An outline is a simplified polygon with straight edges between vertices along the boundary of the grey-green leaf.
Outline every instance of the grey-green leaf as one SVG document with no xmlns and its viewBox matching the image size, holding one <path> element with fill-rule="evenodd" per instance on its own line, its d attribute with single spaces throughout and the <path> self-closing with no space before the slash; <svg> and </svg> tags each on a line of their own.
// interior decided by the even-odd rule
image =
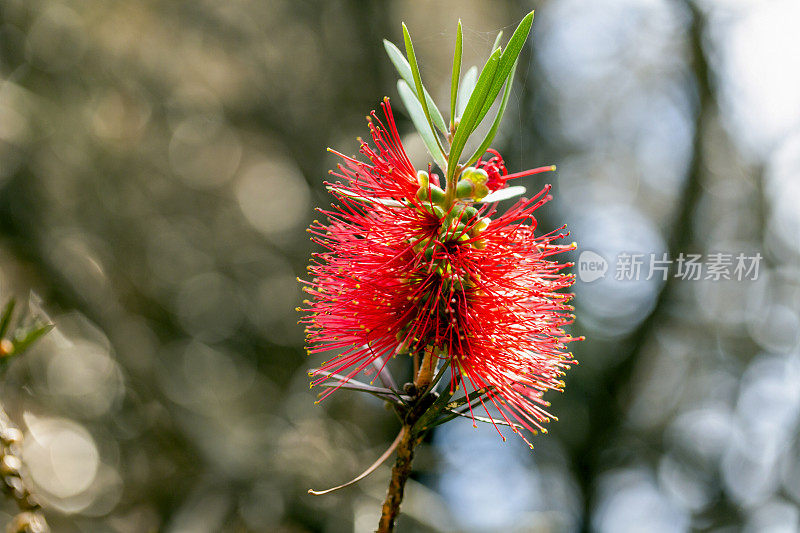
<svg viewBox="0 0 800 533">
<path fill-rule="evenodd" d="M 458 93 L 456 112 L 455 116 L 458 118 L 462 116 L 472 93 L 475 87 L 477 80 L 478 72 L 476 66 L 472 66 L 466 72 L 461 82 Z"/>
<path fill-rule="evenodd" d="M 435 427 L 447 422 L 457 417 L 462 417 L 474 420 L 479 422 L 510 427 L 514 428 L 519 431 L 525 428 L 519 424 L 511 423 L 501 419 L 494 419 L 477 415 L 452 411 L 448 410 L 448 414 L 433 423 L 430 427 Z"/>
<path fill-rule="evenodd" d="M 384 46 L 389 58 L 402 78 L 406 81 L 410 88 L 415 87 L 415 83 L 411 68 L 408 62 L 400 50 L 390 41 L 384 39 Z M 433 121 L 436 126 L 443 134 L 447 135 L 447 129 L 443 117 L 433 101 L 429 93 L 423 88 L 424 96 Z M 416 91 L 414 93 L 416 98 Z"/>
<path fill-rule="evenodd" d="M 406 81 L 401 79 L 397 83 L 397 90 L 415 127 L 419 133 L 428 151 L 434 160 L 443 170 L 446 169 L 446 160 L 435 138 L 435 134 L 427 120 L 421 105 L 414 92 L 408 85 Z"/>
<path fill-rule="evenodd" d="M 501 41 L 503 35 L 503 31 L 500 31 L 497 35 L 491 50 L 493 52 L 498 48 L 500 47 L 500 39 Z"/>
<path fill-rule="evenodd" d="M 421 76 L 412 41 L 406 25 L 403 22 L 402 26 L 407 58 L 413 75 L 415 91 L 418 97 L 423 94 L 427 94 L 422 84 Z M 431 114 L 425 98 L 418 98 L 421 104 L 424 114 L 434 133 L 434 139 L 442 151 L 444 150 L 438 137 L 435 133 L 435 129 L 434 124 L 431 118 Z"/>
<path fill-rule="evenodd" d="M 513 186 L 498 190 L 488 195 L 480 200 L 480 203 L 492 203 L 520 196 L 526 192 L 526 188 L 523 186 Z"/>
</svg>

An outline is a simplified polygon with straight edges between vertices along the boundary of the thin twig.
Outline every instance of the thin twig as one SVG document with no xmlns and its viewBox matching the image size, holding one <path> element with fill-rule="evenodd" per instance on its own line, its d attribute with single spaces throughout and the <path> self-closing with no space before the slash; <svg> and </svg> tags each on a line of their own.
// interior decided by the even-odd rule
<svg viewBox="0 0 800 533">
<path fill-rule="evenodd" d="M 384 463 L 397 447 L 403 436 L 404 428 L 400 431 L 395 439 L 388 449 L 369 467 L 363 472 L 351 481 L 335 487 L 321 491 L 316 491 L 309 488 L 308 493 L 314 495 L 324 495 L 352 485 L 367 477 L 373 472 L 382 464 Z"/>
<path fill-rule="evenodd" d="M 37 533 L 46 533 L 50 531 L 49 527 L 44 517 L 41 513 L 41 506 L 31 493 L 21 474 L 22 462 L 19 458 L 21 453 L 23 434 L 11 421 L 0 406 L 0 462 L 4 471 L 2 484 L 4 492 L 14 499 L 21 512 L 14 517 L 7 527 L 7 531 L 18 533 L 26 532 Z"/>
</svg>

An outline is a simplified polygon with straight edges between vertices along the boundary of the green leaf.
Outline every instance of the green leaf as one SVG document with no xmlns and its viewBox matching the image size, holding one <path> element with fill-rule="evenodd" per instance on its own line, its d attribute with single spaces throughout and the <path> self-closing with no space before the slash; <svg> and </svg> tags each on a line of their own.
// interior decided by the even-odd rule
<svg viewBox="0 0 800 533">
<path fill-rule="evenodd" d="M 491 50 L 493 52 L 498 48 L 500 47 L 500 41 L 503 35 L 503 31 L 500 31 L 497 35 Z"/>
<path fill-rule="evenodd" d="M 476 400 L 491 391 L 493 387 L 491 386 L 487 386 L 469 393 L 465 393 L 465 395 L 458 398 L 454 400 L 451 399 L 446 405 L 446 409 L 451 410 L 456 409 L 463 406 L 468 403 L 472 404 Z"/>
<path fill-rule="evenodd" d="M 457 32 L 453 64 L 451 86 L 451 103 L 450 112 L 451 122 L 454 123 L 456 116 L 456 105 L 458 93 L 462 55 L 462 50 L 463 40 L 461 19 L 458 20 Z"/>
<path fill-rule="evenodd" d="M 428 151 L 436 163 L 443 170 L 447 168 L 446 160 L 443 152 L 436 140 L 435 134 L 425 116 L 424 112 L 420 103 L 413 91 L 403 79 L 397 81 L 397 90 L 415 127 L 419 133 Z"/>
<path fill-rule="evenodd" d="M 515 63 L 507 79 L 505 86 L 505 90 L 502 98 L 501 103 L 491 127 L 481 144 L 465 164 L 469 166 L 473 165 L 486 151 L 495 137 L 506 109 L 510 94 L 516 67 Z"/>
<path fill-rule="evenodd" d="M 412 430 L 415 434 L 419 434 L 432 427 L 435 420 L 441 412 L 446 406 L 451 396 L 447 388 L 441 394 L 416 422 Z"/>
<path fill-rule="evenodd" d="M 2 316 L 0 319 L 0 339 L 4 338 L 6 332 L 10 323 L 16 302 L 15 298 L 11 298 L 7 303 L 3 311 Z"/>
<path fill-rule="evenodd" d="M 496 49 L 487 61 L 477 81 L 463 115 L 457 128 L 451 144 L 449 159 L 450 164 L 447 169 L 447 179 L 448 187 L 455 174 L 459 158 L 468 138 L 477 126 L 477 118 L 489 91 L 492 87 L 502 50 Z"/>
<path fill-rule="evenodd" d="M 18 338 L 12 341 L 14 345 L 14 355 L 18 355 L 24 352 L 27 348 L 42 336 L 51 330 L 55 326 L 52 324 L 48 324 L 25 332 Z"/>
<path fill-rule="evenodd" d="M 455 410 L 463 407 L 468 404 L 472 405 L 481 398 L 488 394 L 493 387 L 485 387 L 455 399 L 447 393 L 440 396 L 437 400 L 420 419 L 415 428 L 420 432 L 431 428 L 453 419 L 461 414 Z M 441 414 L 443 418 L 438 418 Z M 446 412 L 450 414 L 443 414 Z"/>
<path fill-rule="evenodd" d="M 520 23 L 506 46 L 499 61 L 494 82 L 489 92 L 483 107 L 477 119 L 476 126 L 480 123 L 489 110 L 500 90 L 514 68 L 530 32 L 535 12 L 531 11 Z"/>
<path fill-rule="evenodd" d="M 400 75 L 410 87 L 415 87 L 415 82 L 410 65 L 399 49 L 390 41 L 384 39 L 384 47 L 391 61 Z M 447 129 L 443 118 L 440 112 L 434 103 L 429 93 L 423 87 L 423 91 L 427 105 L 431 113 L 435 125 L 443 134 L 447 135 Z"/>
<path fill-rule="evenodd" d="M 455 118 L 461 117 L 462 116 L 476 84 L 478 73 L 476 66 L 473 66 L 468 69 L 463 78 L 459 87 L 456 112 Z"/>
</svg>

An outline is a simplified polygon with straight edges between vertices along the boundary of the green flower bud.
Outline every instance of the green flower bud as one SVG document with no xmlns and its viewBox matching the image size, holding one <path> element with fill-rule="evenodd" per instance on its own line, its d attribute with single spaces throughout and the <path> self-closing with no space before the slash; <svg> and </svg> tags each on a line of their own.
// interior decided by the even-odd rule
<svg viewBox="0 0 800 533">
<path fill-rule="evenodd" d="M 429 184 L 429 175 L 426 171 L 422 170 L 421 170 L 417 172 L 417 180 L 420 186 L 423 187 L 427 188 Z"/>
<path fill-rule="evenodd" d="M 461 199 L 470 198 L 472 197 L 475 187 L 474 183 L 466 179 L 462 179 L 457 183 L 456 188 L 456 196 Z"/>
<path fill-rule="evenodd" d="M 457 220 L 462 222 L 466 222 L 470 220 L 476 216 L 478 211 L 473 207 L 462 203 L 458 203 L 453 206 L 448 217 L 453 220 Z"/>
<path fill-rule="evenodd" d="M 480 200 L 487 196 L 491 192 L 485 184 L 479 184 L 475 186 L 475 190 L 473 194 L 473 199 Z"/>
<path fill-rule="evenodd" d="M 489 225 L 492 220 L 487 217 L 485 217 L 476 222 L 472 227 L 470 231 L 472 237 L 476 237 L 480 235 Z M 483 247 L 474 246 L 475 248 L 482 249 Z"/>
<path fill-rule="evenodd" d="M 461 178 L 466 179 L 472 182 L 477 185 L 487 183 L 489 177 L 487 172 L 483 169 L 478 169 L 474 167 L 467 167 L 462 171 Z"/>
<path fill-rule="evenodd" d="M 465 210 L 464 210 L 466 218 L 463 220 L 470 220 L 477 216 L 479 211 L 475 208 L 471 206 L 466 206 Z"/>
<path fill-rule="evenodd" d="M 490 191 L 486 185 L 488 179 L 488 175 L 486 171 L 482 169 L 477 169 L 473 167 L 468 167 L 462 171 L 461 178 L 456 186 L 456 196 L 459 198 L 471 198 L 479 200 L 488 195 Z"/>
<path fill-rule="evenodd" d="M 422 206 L 425 211 L 435 216 L 440 220 L 445 217 L 446 213 L 443 208 L 438 205 L 434 205 L 426 201 L 423 201 Z"/>
<path fill-rule="evenodd" d="M 426 205 L 426 210 L 430 213 L 437 217 L 440 220 L 444 218 L 446 214 L 446 213 L 441 206 L 435 205 L 430 206 L 428 203 L 429 209 Z"/>
<path fill-rule="evenodd" d="M 440 229 L 439 234 L 440 239 L 452 239 L 457 238 L 463 234 L 465 235 L 466 225 L 462 224 L 457 224 L 456 221 L 451 221 L 451 223 L 447 225 L 443 225 Z"/>
<path fill-rule="evenodd" d="M 423 186 L 418 189 L 417 194 L 417 198 L 423 201 L 431 201 L 434 203 L 438 204 L 442 203 L 445 199 L 445 193 L 442 189 L 435 185 L 430 185 L 427 187 Z"/>
</svg>

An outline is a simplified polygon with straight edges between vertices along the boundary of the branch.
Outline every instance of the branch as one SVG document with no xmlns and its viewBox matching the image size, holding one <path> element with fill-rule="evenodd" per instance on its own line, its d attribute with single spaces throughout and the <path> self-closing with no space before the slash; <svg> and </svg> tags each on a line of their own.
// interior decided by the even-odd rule
<svg viewBox="0 0 800 533">
<path fill-rule="evenodd" d="M 400 442 L 405 430 L 401 429 L 394 441 L 386 451 L 370 466 L 362 473 L 352 480 L 341 485 L 322 491 L 316 491 L 309 488 L 308 493 L 314 495 L 324 495 L 352 485 L 367 477 L 379 467 L 394 451 Z"/>
</svg>

